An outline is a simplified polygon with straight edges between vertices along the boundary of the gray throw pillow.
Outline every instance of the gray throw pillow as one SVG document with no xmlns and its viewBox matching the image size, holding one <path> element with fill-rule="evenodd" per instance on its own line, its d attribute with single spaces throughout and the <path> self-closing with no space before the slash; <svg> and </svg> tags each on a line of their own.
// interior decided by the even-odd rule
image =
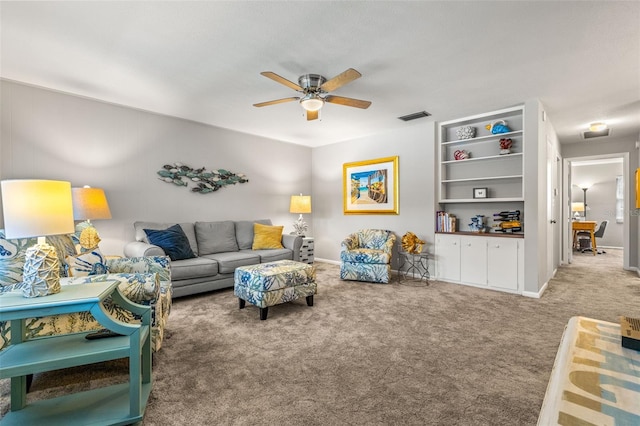
<svg viewBox="0 0 640 426">
<path fill-rule="evenodd" d="M 217 222 L 195 222 L 195 231 L 198 244 L 198 251 L 200 255 L 212 254 L 226 252 L 234 252 L 239 250 L 238 245 L 236 241 L 235 226 L 233 221 L 221 221 Z"/>
<path fill-rule="evenodd" d="M 254 238 L 254 223 L 257 223 L 265 225 L 272 225 L 271 219 L 261 219 L 263 220 L 247 221 L 239 221 L 235 222 L 235 228 L 237 243 L 240 250 L 252 249 L 252 246 Z"/>
</svg>

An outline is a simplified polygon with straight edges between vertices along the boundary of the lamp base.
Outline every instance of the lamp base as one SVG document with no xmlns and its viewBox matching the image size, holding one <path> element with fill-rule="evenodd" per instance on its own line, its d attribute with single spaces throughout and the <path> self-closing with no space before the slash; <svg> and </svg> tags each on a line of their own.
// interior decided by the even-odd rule
<svg viewBox="0 0 640 426">
<path fill-rule="evenodd" d="M 294 230 L 295 230 L 295 234 L 304 237 L 306 232 L 308 229 L 308 225 L 304 221 L 301 213 L 299 217 L 293 224 Z"/>
<path fill-rule="evenodd" d="M 39 243 L 27 249 L 25 253 L 25 262 L 23 272 L 23 281 L 22 288 L 23 296 L 29 298 L 43 296 L 60 292 L 60 265 L 55 248 L 46 243 Z"/>
</svg>

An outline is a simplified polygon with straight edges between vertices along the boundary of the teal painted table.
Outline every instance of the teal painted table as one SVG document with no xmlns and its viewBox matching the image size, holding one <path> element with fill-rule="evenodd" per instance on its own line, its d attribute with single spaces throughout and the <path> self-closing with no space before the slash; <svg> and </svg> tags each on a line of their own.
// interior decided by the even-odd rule
<svg viewBox="0 0 640 426">
<path fill-rule="evenodd" d="M 120 292 L 116 280 L 95 283 L 63 286 L 60 293 L 36 298 L 24 298 L 21 292 L 11 292 L 0 295 L 0 321 L 10 321 L 12 335 L 10 345 L 0 352 L 0 378 L 11 378 L 11 410 L 0 421 L 1 425 L 25 425 L 32 424 L 65 425 L 124 425 L 141 421 L 152 386 L 151 353 L 151 307 L 136 304 L 125 298 Z M 116 359 L 129 357 L 129 382 L 27 404 L 26 393 L 26 375 Z M 85 339 L 86 332 L 33 339 L 25 339 L 24 319 L 84 311 L 89 311 L 102 326 L 123 336 L 91 340 Z M 141 324 L 128 324 L 111 317 L 101 303 L 110 295 L 114 302 L 141 317 Z"/>
</svg>

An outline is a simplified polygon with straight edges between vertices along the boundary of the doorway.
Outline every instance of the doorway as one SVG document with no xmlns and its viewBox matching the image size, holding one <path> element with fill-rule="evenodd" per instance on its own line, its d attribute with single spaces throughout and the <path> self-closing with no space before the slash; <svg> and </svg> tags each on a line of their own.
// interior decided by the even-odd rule
<svg viewBox="0 0 640 426">
<path fill-rule="evenodd" d="M 577 220 L 597 221 L 598 227 L 604 220 L 608 221 L 604 236 L 597 240 L 597 246 L 605 251 L 607 247 L 621 249 L 623 253 L 623 269 L 629 269 L 629 218 L 622 214 L 629 209 L 628 153 L 615 153 L 603 155 L 565 158 L 563 162 L 564 171 L 563 175 L 564 187 L 566 192 L 563 213 L 563 263 L 572 263 L 574 255 L 572 221 Z"/>
</svg>

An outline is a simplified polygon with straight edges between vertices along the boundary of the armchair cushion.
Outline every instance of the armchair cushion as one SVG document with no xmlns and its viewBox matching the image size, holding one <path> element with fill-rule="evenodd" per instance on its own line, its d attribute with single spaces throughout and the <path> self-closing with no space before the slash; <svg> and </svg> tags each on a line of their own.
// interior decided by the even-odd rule
<svg viewBox="0 0 640 426">
<path fill-rule="evenodd" d="M 37 238 L 6 239 L 4 230 L 0 229 L 0 293 L 12 290 L 14 285 L 22 282 L 23 271 L 25 259 L 25 253 L 27 249 L 37 243 Z M 65 257 L 76 255 L 75 247 L 70 237 L 66 235 L 46 236 L 46 242 L 55 247 L 60 263 L 60 276 L 67 276 Z"/>
<path fill-rule="evenodd" d="M 75 256 L 67 256 L 66 261 L 68 266 L 69 276 L 78 277 L 103 274 L 107 272 L 105 259 L 101 252 L 98 248 L 94 248 L 94 249 Z"/>
</svg>

